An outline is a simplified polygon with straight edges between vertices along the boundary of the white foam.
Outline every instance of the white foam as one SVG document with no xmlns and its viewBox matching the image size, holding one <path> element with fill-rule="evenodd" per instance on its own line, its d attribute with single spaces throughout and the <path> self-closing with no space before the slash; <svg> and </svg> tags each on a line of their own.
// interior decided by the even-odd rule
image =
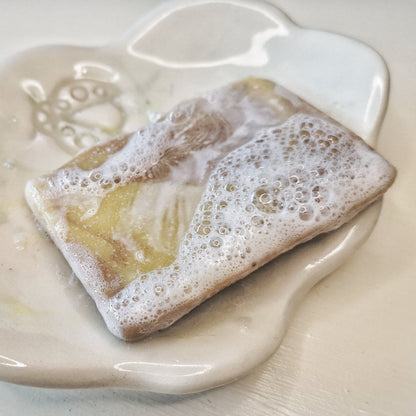
<svg viewBox="0 0 416 416">
<path fill-rule="evenodd" d="M 205 97 L 192 100 L 177 106 L 168 114 L 155 123 L 141 129 L 129 137 L 125 146 L 96 168 L 88 171 L 73 166 L 59 170 L 48 179 L 49 186 L 45 193 L 46 198 L 59 198 L 65 195 L 81 194 L 102 196 L 115 187 L 124 185 L 132 180 L 156 178 L 166 166 L 166 160 L 173 179 L 186 183 L 187 181 L 200 182 L 204 180 L 211 163 L 250 139 L 259 128 L 269 125 L 281 124 L 291 113 L 292 109 L 278 112 L 270 106 L 270 102 L 247 93 L 244 87 L 229 86 L 210 92 Z"/>
<path fill-rule="evenodd" d="M 123 326 L 156 324 L 164 314 L 168 314 L 174 305 L 199 303 L 203 294 L 217 290 L 236 276 L 241 277 L 262 264 L 267 259 L 320 232 L 337 227 L 346 221 L 364 201 L 370 202 L 378 192 L 390 182 L 392 170 L 383 159 L 350 133 L 334 124 L 306 114 L 296 114 L 277 129 L 273 127 L 262 130 L 247 144 L 235 150 L 221 161 L 211 175 L 207 187 L 180 248 L 177 261 L 161 271 L 155 270 L 147 274 L 147 280 L 133 282 L 109 302 L 109 309 Z M 112 331 L 119 333 L 120 328 L 113 326 Z M 164 288 L 159 291 L 155 298 L 155 288 Z M 205 221 L 204 231 L 199 230 Z"/>
<path fill-rule="evenodd" d="M 322 232 L 338 227 L 388 187 L 395 173 L 389 164 L 350 132 L 332 121 L 313 115 L 316 111 L 291 96 L 265 101 L 238 87 L 232 86 L 209 93 L 205 97 L 179 105 L 157 123 L 142 129 L 129 137 L 124 147 L 112 155 L 98 167 L 90 171 L 75 167 L 64 168 L 46 177 L 36 180 L 29 186 L 28 199 L 33 199 L 33 186 L 41 190 L 43 200 L 66 201 L 76 198 L 77 204 L 88 204 L 89 215 L 93 215 L 101 200 L 110 190 L 134 181 L 165 181 L 168 188 L 173 181 L 180 188 L 158 193 L 152 204 L 154 217 L 163 217 L 169 204 L 166 198 L 186 186 L 199 186 L 189 206 L 185 200 L 183 210 L 190 221 L 189 227 L 178 232 L 180 243 L 176 260 L 169 266 L 143 274 L 137 273 L 137 278 L 108 300 L 102 294 L 108 286 L 117 287 L 118 281 L 108 282 L 98 269 L 93 253 L 82 247 L 65 243 L 63 224 L 59 233 L 47 226 L 48 230 L 97 304 L 110 330 L 118 336 L 132 338 L 166 327 L 210 295 L 249 273 L 280 253 Z M 152 207 L 142 205 L 132 208 L 137 218 L 130 225 L 136 228 L 141 221 L 146 222 L 146 214 Z M 129 246 L 128 236 L 114 229 L 115 236 Z M 144 256 L 137 250 L 138 260 Z M 164 244 L 156 238 L 155 245 Z M 59 210 L 53 215 L 62 216 Z"/>
</svg>

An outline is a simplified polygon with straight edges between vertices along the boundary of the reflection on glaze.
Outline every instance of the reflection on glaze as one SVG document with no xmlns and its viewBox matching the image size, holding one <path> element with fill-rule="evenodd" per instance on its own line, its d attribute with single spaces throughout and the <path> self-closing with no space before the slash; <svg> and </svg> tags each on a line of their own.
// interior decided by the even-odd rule
<svg viewBox="0 0 416 416">
<path fill-rule="evenodd" d="M 13 359 L 2 355 L 0 355 L 0 366 L 15 367 L 21 368 L 26 367 L 28 366 L 24 363 Z"/>
<path fill-rule="evenodd" d="M 260 67 L 268 64 L 269 58 L 265 46 L 268 41 L 273 38 L 281 35 L 280 27 L 275 29 L 270 29 L 256 33 L 252 37 L 251 44 L 247 52 L 222 59 L 215 59 L 191 62 L 187 60 L 185 61 L 172 61 L 156 55 L 152 55 L 140 52 L 137 44 L 130 46 L 129 51 L 135 57 L 146 60 L 158 65 L 175 69 L 196 68 L 207 68 L 230 65 Z"/>
<path fill-rule="evenodd" d="M 105 64 L 101 62 L 86 61 L 77 62 L 73 67 L 75 72 L 74 79 L 84 79 L 82 78 L 91 79 L 107 83 L 115 83 L 119 82 L 120 78 L 120 74 L 110 66 Z"/>
<path fill-rule="evenodd" d="M 363 117 L 364 123 L 371 123 L 373 119 L 377 119 L 380 121 L 379 126 L 381 126 L 382 117 L 384 117 L 384 110 L 380 113 L 377 107 L 377 103 L 381 101 L 385 92 L 386 85 L 385 84 L 385 80 L 382 76 L 378 75 L 373 78 L 369 97 L 367 105 L 365 109 Z M 375 134 L 370 143 L 370 144 L 374 146 L 376 142 L 377 137 Z"/>
<path fill-rule="evenodd" d="M 344 252 L 348 252 L 348 245 L 350 240 L 354 238 L 354 234 L 357 232 L 356 225 L 350 228 L 346 234 L 345 239 L 337 245 L 333 247 L 333 249 L 323 255 L 314 261 L 309 263 L 305 267 L 305 271 L 309 272 L 313 272 L 315 270 L 319 270 L 319 267 L 335 259 Z"/>
<path fill-rule="evenodd" d="M 133 56 L 165 67 L 177 69 L 184 68 L 209 68 L 228 65 L 259 67 L 266 65 L 270 60 L 265 46 L 270 40 L 276 37 L 284 37 L 289 35 L 289 28 L 280 20 L 275 18 L 276 8 L 271 13 L 263 2 L 248 1 L 244 3 L 229 1 L 215 3 L 216 7 L 235 5 L 253 12 L 266 19 L 268 24 L 272 23 L 276 26 L 253 32 L 242 48 L 245 52 L 234 54 L 228 54 L 223 58 L 218 56 L 218 49 L 211 51 L 213 55 L 201 60 L 195 60 L 192 55 L 180 56 L 181 60 L 165 58 L 159 49 L 149 48 L 145 37 L 152 37 L 155 33 L 168 33 L 170 29 L 163 26 L 166 20 L 173 19 L 181 20 L 181 12 L 187 13 L 191 7 L 202 6 L 212 3 L 206 0 L 200 0 L 189 4 L 178 2 L 173 3 L 169 11 L 160 15 L 148 24 L 144 24 L 135 35 L 131 42 L 127 46 L 127 51 Z M 241 33 L 240 39 L 244 39 L 248 32 L 247 27 L 235 24 L 233 20 L 229 20 L 228 33 Z M 217 10 L 216 16 L 219 20 L 226 10 Z M 211 47 L 206 47 L 208 52 Z"/>
<path fill-rule="evenodd" d="M 115 369 L 122 372 L 133 372 L 141 374 L 139 375 L 144 375 L 163 377 L 172 377 L 185 376 L 189 377 L 202 375 L 208 372 L 212 369 L 212 366 L 208 364 L 183 364 L 178 362 L 170 363 L 151 362 L 143 361 L 133 361 L 131 362 L 122 362 L 114 365 Z"/>
</svg>

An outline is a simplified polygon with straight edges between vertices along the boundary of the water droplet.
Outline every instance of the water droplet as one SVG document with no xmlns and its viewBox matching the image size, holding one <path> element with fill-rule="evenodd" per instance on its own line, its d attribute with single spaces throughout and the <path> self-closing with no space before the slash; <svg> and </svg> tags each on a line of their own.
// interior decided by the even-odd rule
<svg viewBox="0 0 416 416">
<path fill-rule="evenodd" d="M 8 159 L 3 162 L 3 166 L 7 169 L 14 169 L 16 166 L 16 161 L 13 159 Z"/>
<path fill-rule="evenodd" d="M 24 232 L 18 232 L 13 235 L 13 242 L 15 246 L 16 250 L 21 251 L 25 249 L 27 240 L 27 234 Z"/>
</svg>

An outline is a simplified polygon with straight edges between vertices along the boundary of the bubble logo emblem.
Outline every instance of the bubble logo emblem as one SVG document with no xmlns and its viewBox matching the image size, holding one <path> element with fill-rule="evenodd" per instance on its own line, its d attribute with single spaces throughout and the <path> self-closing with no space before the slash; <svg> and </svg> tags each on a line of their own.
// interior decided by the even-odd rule
<svg viewBox="0 0 416 416">
<path fill-rule="evenodd" d="M 86 148 L 103 141 L 108 138 L 121 133 L 126 120 L 126 114 L 119 100 L 121 92 L 118 86 L 113 82 L 87 78 L 78 79 L 74 77 L 65 79 L 58 83 L 47 96 L 41 84 L 35 80 L 27 79 L 22 82 L 22 87 L 29 97 L 33 106 L 33 125 L 36 132 L 53 138 L 64 151 L 72 155 Z"/>
</svg>

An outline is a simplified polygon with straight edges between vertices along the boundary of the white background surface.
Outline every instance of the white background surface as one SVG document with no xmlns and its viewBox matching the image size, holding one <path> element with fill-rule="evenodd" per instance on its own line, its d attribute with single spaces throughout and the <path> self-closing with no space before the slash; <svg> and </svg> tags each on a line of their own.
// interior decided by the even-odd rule
<svg viewBox="0 0 416 416">
<path fill-rule="evenodd" d="M 297 0 L 274 0 L 276 4 L 301 26 L 337 32 L 364 41 L 375 49 L 385 58 L 391 74 L 391 92 L 388 110 L 379 139 L 378 150 L 398 168 L 399 174 L 395 184 L 386 196 L 381 216 L 375 231 L 363 248 L 353 256 L 347 264 L 320 284 L 309 294 L 296 314 L 280 349 L 270 360 L 247 377 L 231 385 L 208 392 L 187 396 L 171 396 L 112 390 L 45 390 L 0 383 L 0 415 L 101 415 L 128 414 L 177 415 L 187 414 L 210 415 L 218 414 L 229 415 L 412 415 L 416 414 L 416 278 L 416 263 L 414 252 L 415 218 L 413 214 L 416 196 L 414 192 L 416 147 L 416 24 L 416 3 L 412 0 L 383 1 Z M 2 2 L 0 17 L 0 58 L 19 50 L 51 42 L 86 45 L 104 44 L 125 31 L 146 11 L 157 2 L 148 1 L 82 1 L 60 2 L 43 0 L 35 2 Z"/>
</svg>

